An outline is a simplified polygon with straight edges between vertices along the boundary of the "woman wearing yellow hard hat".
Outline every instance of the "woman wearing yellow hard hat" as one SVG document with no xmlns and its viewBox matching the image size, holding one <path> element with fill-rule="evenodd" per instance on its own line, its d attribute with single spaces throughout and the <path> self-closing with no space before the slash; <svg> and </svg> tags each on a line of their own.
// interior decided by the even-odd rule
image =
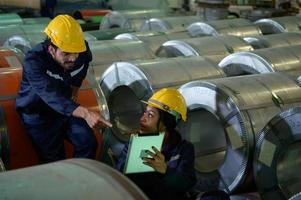
<svg viewBox="0 0 301 200">
<path fill-rule="evenodd" d="M 194 146 L 189 142 L 182 139 L 180 133 L 175 129 L 177 125 L 181 120 L 186 121 L 187 110 L 185 101 L 183 97 L 176 89 L 165 88 L 158 91 L 146 102 L 143 102 L 147 105 L 145 111 L 140 120 L 140 128 L 139 133 L 143 134 L 164 132 L 165 134 L 161 151 L 154 147 L 147 151 L 148 157 L 143 158 L 144 164 L 153 168 L 156 172 L 138 173 L 128 174 L 127 176 L 141 188 L 150 199 L 185 199 L 186 192 L 195 184 L 196 180 L 194 168 Z M 128 151 L 128 145 L 126 145 L 123 150 L 119 158 L 116 166 L 118 170 L 123 171 L 125 164 Z"/>
<path fill-rule="evenodd" d="M 77 94 L 80 86 L 87 73 L 89 63 L 92 59 L 92 55 L 86 42 L 81 28 L 78 22 L 69 15 L 57 15 L 48 25 L 45 30 L 47 37 L 45 41 L 35 47 L 26 54 L 23 65 L 23 73 L 21 85 L 16 101 L 16 107 L 24 124 L 26 130 L 33 142 L 42 163 L 65 159 L 63 138 L 67 137 L 74 146 L 74 157 L 89 158 L 95 158 L 96 150 L 96 139 L 94 134 L 92 128 L 100 124 L 102 126 L 111 126 L 111 124 L 105 120 L 98 114 L 80 105 L 76 101 Z"/>
</svg>

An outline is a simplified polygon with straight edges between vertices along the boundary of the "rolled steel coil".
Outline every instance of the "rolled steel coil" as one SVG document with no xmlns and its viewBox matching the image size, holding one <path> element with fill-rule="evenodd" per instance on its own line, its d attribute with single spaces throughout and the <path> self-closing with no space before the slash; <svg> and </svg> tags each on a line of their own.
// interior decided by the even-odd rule
<svg viewBox="0 0 301 200">
<path fill-rule="evenodd" d="M 275 48 L 259 49 L 251 52 L 241 52 L 232 54 L 224 58 L 219 64 L 219 65 L 225 72 L 228 76 L 234 76 L 246 74 L 268 73 L 271 72 L 282 72 L 292 76 L 296 79 L 301 73 L 301 45 L 296 46 L 292 46 Z"/>
<path fill-rule="evenodd" d="M 0 45 L 4 45 L 2 44 L 10 37 L 14 35 L 27 35 L 37 33 L 43 33 L 44 30 L 47 24 L 23 24 L 25 25 L 7 26 L 0 27 Z"/>
<path fill-rule="evenodd" d="M 4 47 L 11 48 L 15 48 L 22 52 L 24 55 L 31 49 L 39 43 L 44 41 L 46 37 L 45 34 L 41 33 L 31 33 L 33 34 L 19 35 L 14 35 L 8 38 L 3 44 Z"/>
<path fill-rule="evenodd" d="M 187 32 L 183 31 L 181 32 L 168 32 L 164 33 L 160 32 L 142 32 L 128 33 L 120 34 L 115 37 L 115 39 L 128 40 L 136 40 L 144 42 L 146 44 L 147 44 L 154 53 L 156 53 L 162 44 L 170 40 L 183 39 L 187 38 L 191 38 L 191 37 Z"/>
<path fill-rule="evenodd" d="M 1 132 L 0 155 L 7 169 L 15 169 L 39 164 L 38 163 L 37 155 L 28 136 L 26 134 L 23 125 L 15 108 L 15 99 L 20 87 L 22 72 L 22 68 L 0 68 L 0 106 L 2 106 L 2 111 L 0 116 L 1 126 L 0 128 Z M 102 92 L 92 77 L 87 77 L 79 91 L 78 103 L 88 108 L 99 112 L 107 119 L 109 119 L 109 114 L 107 104 Z M 66 142 L 66 150 L 68 158 L 72 156 L 72 146 Z M 99 143 L 101 140 L 101 135 L 98 130 L 95 130 L 95 134 Z M 98 147 L 98 155 L 100 150 Z"/>
<path fill-rule="evenodd" d="M 260 29 L 256 27 L 253 23 L 246 19 L 238 18 L 237 19 L 217 20 L 213 21 L 201 22 L 197 22 L 193 23 L 187 27 L 187 30 L 192 36 L 205 35 L 217 36 L 222 35 L 233 35 L 243 37 L 252 36 L 256 36 L 261 35 L 261 33 Z"/>
<path fill-rule="evenodd" d="M 24 54 L 17 49 L 9 48 L 0 47 L 0 68 L 13 67 L 22 67 L 22 63 L 24 56 Z"/>
<path fill-rule="evenodd" d="M 108 102 L 111 120 L 114 125 L 112 129 L 114 133 L 119 140 L 127 141 L 129 137 L 129 134 L 135 132 L 139 127 L 139 120 L 142 114 L 142 107 L 139 100 L 146 100 L 155 91 L 164 87 L 177 87 L 192 80 L 219 78 L 225 76 L 222 70 L 205 59 L 200 57 L 192 57 L 188 58 L 182 57 L 181 58 L 148 60 L 132 62 L 117 62 L 112 64 L 104 73 L 100 82 L 100 86 Z"/>
<path fill-rule="evenodd" d="M 143 59 L 153 59 L 156 57 L 149 47 L 141 41 L 133 41 L 111 40 L 107 40 L 105 41 L 90 41 L 89 44 L 93 57 L 90 68 L 90 72 L 96 79 L 98 81 L 107 67 L 109 67 L 113 62 L 124 61 Z"/>
<path fill-rule="evenodd" d="M 297 106 L 301 104 L 301 88 L 294 80 L 283 74 L 279 73 L 271 73 L 267 74 L 262 74 L 238 77 L 232 77 L 203 81 L 196 81 L 185 84 L 179 90 L 185 98 L 188 109 L 188 121 L 180 128 L 183 138 L 194 143 L 196 157 L 195 160 L 195 167 L 198 179 L 197 188 L 202 191 L 218 189 L 224 190 L 233 193 L 243 189 L 246 191 L 256 189 L 252 185 L 252 163 L 255 141 L 261 129 L 277 114 L 291 107 Z"/>
<path fill-rule="evenodd" d="M 23 24 L 23 20 L 22 19 L 18 14 L 14 13 L 1 13 L 0 16 L 0 26 L 15 25 Z M 0 4 L 1 6 L 1 2 L 0 0 Z"/>
<path fill-rule="evenodd" d="M 205 57 L 210 60 L 214 63 L 217 64 L 224 58 L 232 53 L 236 52 L 245 51 L 250 51 L 254 49 L 242 39 L 238 37 L 234 36 L 220 36 L 218 37 L 211 37 L 191 38 L 187 39 L 175 40 L 168 41 L 161 45 L 156 54 L 159 57 L 165 57 L 188 56 L 201 56 Z"/>
<path fill-rule="evenodd" d="M 278 200 L 289 199 L 301 191 L 301 176 L 299 172 L 301 164 L 301 131 L 300 133 L 301 125 L 301 107 L 294 107 L 280 113 L 271 119 L 260 133 L 256 141 L 256 146 L 254 154 L 254 173 L 257 187 L 263 199 L 273 199 Z"/>
<path fill-rule="evenodd" d="M 174 17 L 170 17 L 156 18 L 152 18 L 145 21 L 142 25 L 140 31 L 150 31 L 167 32 L 171 30 L 181 31 L 185 31 L 188 25 L 192 24 L 191 23 L 203 21 L 201 17 L 199 16 L 178 16 Z"/>
<path fill-rule="evenodd" d="M 260 19 L 255 22 L 254 22 L 260 29 L 263 34 L 272 34 L 286 32 L 296 32 L 300 31 L 300 17 L 296 16 L 287 16 L 283 17 L 278 17 L 266 19 Z"/>
<path fill-rule="evenodd" d="M 165 11 L 156 9 L 152 9 L 148 10 L 131 10 L 117 11 L 113 11 L 104 16 L 104 17 L 100 25 L 100 29 L 121 28 L 130 28 L 139 31 L 142 24 L 145 20 L 155 17 L 163 17 L 167 15 Z"/>
<path fill-rule="evenodd" d="M 87 198 L 91 200 L 105 199 L 116 200 L 146 200 L 148 199 L 144 193 L 129 179 L 116 170 L 102 163 L 87 159 L 70 159 L 43 165 L 16 170 L 8 171 L 10 172 L 0 173 L 0 186 L 1 188 L 0 199 L 14 199 L 37 200 L 42 198 L 46 200 L 57 199 L 73 200 L 76 199 L 85 199 Z"/>
<path fill-rule="evenodd" d="M 292 33 L 289 32 L 285 33 L 273 34 L 269 35 L 259 36 L 247 37 L 243 39 L 255 49 L 269 48 L 278 47 L 282 47 L 296 45 L 301 45 L 301 34 L 299 33 Z"/>
<path fill-rule="evenodd" d="M 85 31 L 84 34 L 89 34 L 93 36 L 98 40 L 113 40 L 115 36 L 116 36 L 123 33 L 130 33 L 135 31 L 133 29 L 125 28 L 115 28 L 113 29 L 103 30 L 99 30 Z"/>
<path fill-rule="evenodd" d="M 36 17 L 32 18 L 22 18 L 23 24 L 47 24 L 52 20 L 48 17 Z"/>
</svg>

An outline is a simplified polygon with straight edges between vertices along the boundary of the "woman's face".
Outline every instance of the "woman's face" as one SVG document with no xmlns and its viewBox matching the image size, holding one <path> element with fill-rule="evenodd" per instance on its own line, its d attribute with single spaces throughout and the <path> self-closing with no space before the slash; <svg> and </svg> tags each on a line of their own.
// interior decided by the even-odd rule
<svg viewBox="0 0 301 200">
<path fill-rule="evenodd" d="M 157 127 L 159 119 L 159 112 L 157 108 L 153 107 L 148 105 L 145 111 L 140 119 L 140 128 L 139 133 L 154 133 L 158 132 L 158 127 Z"/>
</svg>

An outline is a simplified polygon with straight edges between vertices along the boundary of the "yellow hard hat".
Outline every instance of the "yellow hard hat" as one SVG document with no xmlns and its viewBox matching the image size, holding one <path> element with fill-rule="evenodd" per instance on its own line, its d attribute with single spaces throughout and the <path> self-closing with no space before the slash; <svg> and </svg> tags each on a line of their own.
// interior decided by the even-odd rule
<svg viewBox="0 0 301 200">
<path fill-rule="evenodd" d="M 78 22 L 72 17 L 68 15 L 58 15 L 51 21 L 45 29 L 44 31 L 51 40 L 51 42 L 63 51 L 69 53 L 78 53 L 86 51 L 86 47 L 83 33 L 81 28 Z"/>
<path fill-rule="evenodd" d="M 177 118 L 178 119 L 183 119 L 183 121 L 186 121 L 187 115 L 187 108 L 185 100 L 179 91 L 175 89 L 171 88 L 163 88 L 152 95 L 152 96 L 147 102 L 143 101 L 142 102 L 146 103 L 146 104 L 162 110 L 167 112 L 171 114 Z"/>
</svg>

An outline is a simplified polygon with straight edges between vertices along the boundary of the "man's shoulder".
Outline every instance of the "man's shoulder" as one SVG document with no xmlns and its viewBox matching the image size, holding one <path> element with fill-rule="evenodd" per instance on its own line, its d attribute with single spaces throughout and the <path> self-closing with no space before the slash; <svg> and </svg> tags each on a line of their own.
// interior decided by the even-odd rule
<svg viewBox="0 0 301 200">
<path fill-rule="evenodd" d="M 41 60 L 45 60 L 43 58 L 47 56 L 47 52 L 43 43 L 39 43 L 26 53 L 25 57 L 25 61 L 28 58 L 41 58 Z"/>
</svg>

